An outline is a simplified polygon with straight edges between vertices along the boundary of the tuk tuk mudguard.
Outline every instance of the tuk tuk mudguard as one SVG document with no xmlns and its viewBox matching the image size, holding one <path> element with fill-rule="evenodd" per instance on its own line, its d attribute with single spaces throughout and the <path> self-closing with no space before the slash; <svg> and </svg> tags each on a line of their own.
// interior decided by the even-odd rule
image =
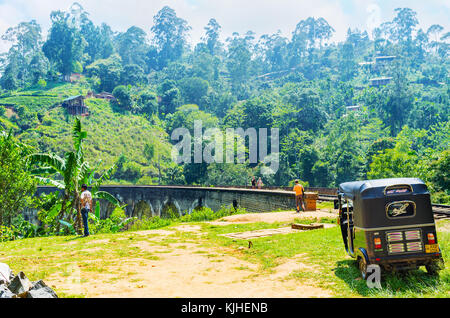
<svg viewBox="0 0 450 318">
<path fill-rule="evenodd" d="M 361 257 L 361 258 L 365 258 L 367 264 L 370 264 L 369 258 L 367 254 L 367 252 L 363 247 L 362 249 L 361 247 L 357 249 L 355 255 L 356 253 L 356 258 Z"/>
</svg>

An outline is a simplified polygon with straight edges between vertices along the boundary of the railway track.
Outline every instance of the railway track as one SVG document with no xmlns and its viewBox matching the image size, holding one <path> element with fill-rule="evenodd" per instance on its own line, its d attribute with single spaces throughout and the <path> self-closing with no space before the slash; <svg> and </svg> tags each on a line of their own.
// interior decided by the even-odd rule
<svg viewBox="0 0 450 318">
<path fill-rule="evenodd" d="M 448 218 L 450 217 L 450 207 L 449 205 L 433 204 L 432 207 L 433 207 L 433 211 L 435 218 L 435 219 Z"/>
<path fill-rule="evenodd" d="M 434 204 L 432 204 L 433 213 L 435 218 L 435 219 L 450 218 L 450 205 Z M 321 201 L 334 201 L 338 197 L 334 195 L 320 194 L 319 192 L 319 196 L 318 200 Z"/>
</svg>

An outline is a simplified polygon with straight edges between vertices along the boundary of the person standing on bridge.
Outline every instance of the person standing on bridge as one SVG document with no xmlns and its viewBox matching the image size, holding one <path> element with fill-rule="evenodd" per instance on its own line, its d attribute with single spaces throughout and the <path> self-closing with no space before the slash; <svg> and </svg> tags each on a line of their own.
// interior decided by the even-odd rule
<svg viewBox="0 0 450 318">
<path fill-rule="evenodd" d="M 260 177 L 257 182 L 257 185 L 258 189 L 262 189 L 263 185 L 263 183 L 261 177 Z"/>
<path fill-rule="evenodd" d="M 81 198 L 81 208 L 82 206 L 81 212 L 83 220 L 84 233 L 84 237 L 90 236 L 89 232 L 88 225 L 88 215 L 92 210 L 92 196 L 90 192 L 88 191 L 87 187 L 84 183 L 81 189 L 82 189 Z"/>
<path fill-rule="evenodd" d="M 256 184 L 257 182 L 255 177 L 253 176 L 251 181 L 252 189 L 256 189 Z"/>
<path fill-rule="evenodd" d="M 303 211 L 307 210 L 306 209 L 304 205 L 303 196 L 304 198 L 304 188 L 299 182 L 299 180 L 295 180 L 295 185 L 293 189 L 296 195 L 296 205 L 297 211 L 295 212 L 299 213 L 300 211 L 300 205 Z"/>
</svg>

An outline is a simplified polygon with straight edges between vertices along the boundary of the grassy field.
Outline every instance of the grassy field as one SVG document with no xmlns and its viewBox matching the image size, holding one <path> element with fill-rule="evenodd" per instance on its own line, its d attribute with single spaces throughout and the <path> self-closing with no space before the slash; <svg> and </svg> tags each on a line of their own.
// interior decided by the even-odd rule
<svg viewBox="0 0 450 318">
<path fill-rule="evenodd" d="M 287 278 L 329 291 L 336 297 L 449 297 L 450 287 L 449 227 L 450 221 L 439 221 L 438 237 L 447 267 L 441 272 L 439 277 L 430 277 L 423 268 L 400 275 L 384 275 L 381 290 L 369 289 L 361 279 L 354 260 L 347 256 L 343 247 L 338 227 L 252 239 L 253 247 L 248 249 L 248 241 L 226 238 L 220 234 L 284 227 L 288 224 L 278 223 L 269 224 L 265 223 L 235 224 L 222 226 L 199 222 L 188 225 L 198 226 L 200 233 L 182 232 L 175 229 L 180 223 L 173 224 L 160 230 L 171 231 L 170 235 L 160 238 L 157 233 L 147 231 L 145 236 L 138 232 L 125 232 L 117 234 L 101 234 L 82 239 L 74 236 L 37 238 L 4 243 L 0 243 L 0 262 L 8 263 L 15 272 L 22 270 L 33 280 L 69 276 L 75 265 L 83 273 L 110 276 L 102 282 L 107 285 L 117 280 L 127 278 L 136 283 L 138 289 L 140 280 L 135 277 L 137 271 L 127 265 L 131 260 L 138 263 L 150 260 L 157 263 L 161 256 L 184 249 L 190 244 L 212 248 L 219 253 L 225 253 L 257 265 L 256 279 L 263 279 L 278 266 L 300 255 L 303 263 L 308 267 L 294 267 Z M 58 290 L 58 286 L 52 286 L 62 297 L 84 297 L 76 292 Z M 141 244 L 150 244 L 155 250 L 151 253 L 137 246 Z M 82 283 L 89 283 L 86 278 Z M 334 220 L 321 220 L 331 222 Z"/>
<path fill-rule="evenodd" d="M 71 96 L 84 95 L 88 92 L 87 88 L 82 86 L 64 83 L 51 83 L 44 89 L 37 86 L 17 91 L 2 95 L 0 95 L 0 104 L 9 105 L 16 107 L 19 105 L 26 106 L 27 110 L 43 114 L 52 107 L 58 105 L 63 100 Z"/>
<path fill-rule="evenodd" d="M 292 278 L 302 281 L 306 281 L 316 286 L 332 290 L 337 297 L 450 297 L 450 271 L 447 266 L 445 270 L 441 271 L 439 278 L 429 276 L 423 268 L 400 275 L 387 274 L 383 275 L 382 290 L 369 289 L 364 281 L 360 279 L 359 271 L 354 260 L 347 255 L 343 246 L 341 235 L 338 227 L 333 228 L 302 232 L 286 235 L 279 235 L 251 240 L 254 246 L 250 249 L 245 249 L 245 258 L 260 263 L 265 271 L 269 271 L 287 259 L 299 254 L 306 254 L 305 258 L 308 264 L 316 266 L 319 270 L 313 272 L 306 270 L 295 271 L 291 274 Z M 252 224 L 250 225 L 232 225 L 223 227 L 219 226 L 204 225 L 204 230 L 208 232 L 208 238 L 220 245 L 229 246 L 239 245 L 245 247 L 249 242 L 237 242 L 219 235 L 224 233 L 237 232 L 266 228 L 268 224 Z M 448 231 L 437 233 L 446 264 L 450 264 L 449 249 L 450 236 Z M 440 221 L 449 223 L 450 221 Z"/>
</svg>

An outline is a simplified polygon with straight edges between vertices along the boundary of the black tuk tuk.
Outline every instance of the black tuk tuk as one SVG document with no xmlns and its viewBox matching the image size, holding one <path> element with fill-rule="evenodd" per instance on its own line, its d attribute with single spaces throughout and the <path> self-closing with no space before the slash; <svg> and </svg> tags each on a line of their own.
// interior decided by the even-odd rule
<svg viewBox="0 0 450 318">
<path fill-rule="evenodd" d="M 416 269 L 420 266 L 425 266 L 428 273 L 435 275 L 443 268 L 444 264 L 437 238 L 429 191 L 422 180 L 415 178 L 396 178 L 392 179 L 371 180 L 342 183 L 339 187 L 337 205 L 339 212 L 339 222 L 345 247 L 349 255 L 357 260 L 363 279 L 367 279 L 367 266 L 373 264 L 386 271 Z"/>
</svg>

